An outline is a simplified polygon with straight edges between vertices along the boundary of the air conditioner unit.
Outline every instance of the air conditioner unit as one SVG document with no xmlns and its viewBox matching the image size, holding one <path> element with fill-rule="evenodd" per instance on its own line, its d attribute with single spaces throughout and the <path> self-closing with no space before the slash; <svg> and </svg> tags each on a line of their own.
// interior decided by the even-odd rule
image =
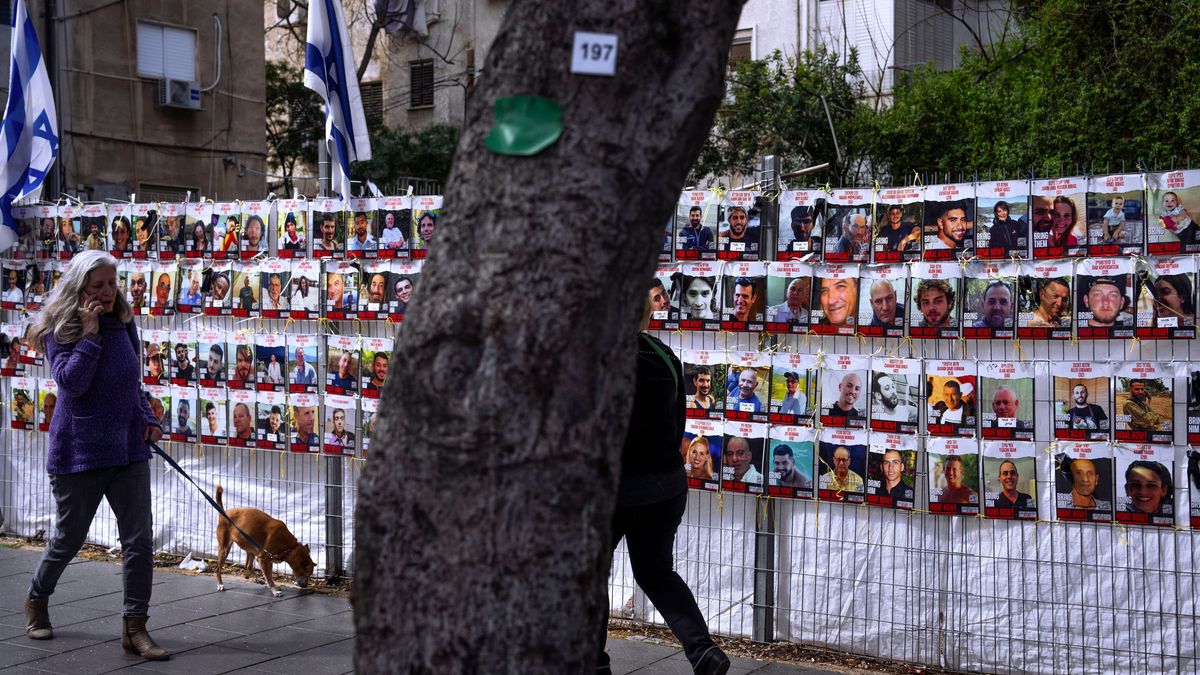
<svg viewBox="0 0 1200 675">
<path fill-rule="evenodd" d="M 201 110 L 201 94 L 198 82 L 165 78 L 159 80 L 156 98 L 156 104 L 161 107 L 168 107 L 195 110 Z"/>
</svg>

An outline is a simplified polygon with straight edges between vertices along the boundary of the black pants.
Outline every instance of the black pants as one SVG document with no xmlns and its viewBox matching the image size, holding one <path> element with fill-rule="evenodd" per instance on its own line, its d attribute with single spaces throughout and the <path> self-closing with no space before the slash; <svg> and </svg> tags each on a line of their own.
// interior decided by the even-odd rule
<svg viewBox="0 0 1200 675">
<path fill-rule="evenodd" d="M 687 493 L 683 492 L 677 497 L 647 506 L 616 508 L 612 523 L 612 547 L 614 551 L 623 536 L 626 540 L 634 578 L 683 645 L 686 658 L 693 667 L 705 652 L 715 645 L 710 636 L 705 621 L 690 590 L 673 568 L 673 541 L 687 504 Z M 597 666 L 602 669 L 608 666 L 609 658 L 603 649 L 606 641 L 608 610 L 605 602 L 604 620 L 600 624 L 599 643 L 601 650 Z"/>
</svg>

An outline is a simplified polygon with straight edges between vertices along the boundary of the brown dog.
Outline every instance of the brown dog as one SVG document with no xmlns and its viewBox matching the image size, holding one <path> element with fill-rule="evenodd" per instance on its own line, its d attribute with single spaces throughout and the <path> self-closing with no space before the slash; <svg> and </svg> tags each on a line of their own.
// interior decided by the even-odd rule
<svg viewBox="0 0 1200 675">
<path fill-rule="evenodd" d="M 291 568 L 297 583 L 301 588 L 305 588 L 315 568 L 308 546 L 300 543 L 282 521 L 273 518 L 261 510 L 250 508 L 237 508 L 226 511 L 231 520 L 266 550 L 261 552 L 223 518 L 219 518 L 216 531 L 218 546 L 218 559 L 216 565 L 217 591 L 224 591 L 221 573 L 224 562 L 234 542 L 246 552 L 247 556 L 244 576 L 249 578 L 254 570 L 254 562 L 257 557 L 267 585 L 273 596 L 279 597 L 283 594 L 275 586 L 272 571 L 273 562 L 286 562 Z M 216 488 L 216 502 L 223 508 L 222 496 L 223 488 L 219 484 Z"/>
</svg>

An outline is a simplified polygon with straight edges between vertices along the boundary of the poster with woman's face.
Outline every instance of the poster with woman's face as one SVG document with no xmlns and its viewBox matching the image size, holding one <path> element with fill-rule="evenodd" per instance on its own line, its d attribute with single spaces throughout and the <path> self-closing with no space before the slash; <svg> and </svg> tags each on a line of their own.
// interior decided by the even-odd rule
<svg viewBox="0 0 1200 675">
<path fill-rule="evenodd" d="M 809 263 L 792 261 L 775 263 L 769 265 L 766 288 L 766 319 L 765 330 L 772 333 L 787 334 L 805 334 L 809 329 L 813 276 L 813 268 Z"/>
<path fill-rule="evenodd" d="M 975 197 L 973 184 L 944 184 L 925 187 L 923 246 L 922 259 L 926 261 L 950 261 L 960 259 L 968 259 L 974 256 L 974 243 Z"/>
<path fill-rule="evenodd" d="M 405 196 L 390 196 L 375 199 L 376 222 L 377 226 L 376 235 L 380 258 L 401 259 L 409 258 L 409 237 L 411 233 L 408 225 L 412 220 L 411 198 Z M 668 256 L 666 260 L 670 260 L 668 247 Z"/>
<path fill-rule="evenodd" d="M 256 377 L 254 335 L 247 333 L 235 333 L 230 333 L 228 342 L 227 385 L 229 389 L 255 389 Z"/>
<path fill-rule="evenodd" d="M 975 235 L 975 253 L 978 258 L 988 260 L 1029 257 L 1029 182 L 1023 181 L 993 181 L 976 184 Z"/>
<path fill-rule="evenodd" d="M 1073 266 L 1069 261 L 1042 260 L 1022 262 L 1019 284 L 1019 300 L 1017 338 L 1024 339 L 1070 340 L 1073 336 L 1072 328 L 1074 315 L 1072 286 Z"/>
<path fill-rule="evenodd" d="M 869 401 L 870 413 L 870 428 L 875 431 L 908 434 L 917 434 L 919 429 L 918 412 L 922 402 L 921 387 L 921 361 L 917 359 L 906 359 L 883 356 L 871 357 Z"/>
<path fill-rule="evenodd" d="M 1118 522 L 1125 524 L 1170 527 L 1175 525 L 1175 509 L 1174 448 L 1159 445 L 1139 444 L 1120 444 L 1115 446 L 1116 511 L 1115 515 Z"/>
<path fill-rule="evenodd" d="M 1139 174 L 1091 176 L 1088 183 L 1086 220 L 1088 255 L 1092 257 L 1104 257 L 1134 255 L 1142 253 L 1147 215 L 1143 176 Z"/>
<path fill-rule="evenodd" d="M 324 313 L 328 319 L 340 320 L 357 318 L 358 299 L 357 290 L 359 285 L 360 271 L 356 263 L 333 260 L 324 262 L 324 272 L 322 278 L 322 289 Z"/>
<path fill-rule="evenodd" d="M 1196 335 L 1196 314 L 1197 262 L 1194 256 L 1174 256 L 1139 260 L 1137 264 L 1136 321 L 1136 337 L 1143 339 L 1194 339 Z"/>
<path fill-rule="evenodd" d="M 904 337 L 909 284 L 907 265 L 895 265 L 865 265 L 860 268 L 857 327 L 857 331 L 868 337 Z"/>
<path fill-rule="evenodd" d="M 225 445 L 227 436 L 227 405 L 226 390 L 222 388 L 203 387 L 199 388 L 199 434 L 201 443 Z"/>
<path fill-rule="evenodd" d="M 443 198 L 439 196 L 414 196 L 412 200 L 412 208 L 413 228 L 410 240 L 411 245 L 410 249 L 412 257 L 419 258 L 425 258 L 429 246 L 437 236 L 438 230 L 438 224 L 442 214 Z"/>
<path fill-rule="evenodd" d="M 762 332 L 764 328 L 766 291 L 766 267 L 763 263 L 753 262 L 731 262 L 724 265 L 723 287 L 724 291 L 721 319 L 721 330 L 733 332 Z"/>
<path fill-rule="evenodd" d="M 312 256 L 318 259 L 344 257 L 347 238 L 347 216 L 342 200 L 337 198 L 316 198 L 312 204 L 312 223 L 313 227 L 312 246 Z"/>
<path fill-rule="evenodd" d="M 150 259 L 158 259 L 160 219 L 159 204 L 155 203 L 133 204 L 131 214 L 133 233 L 133 258 L 141 260 Z"/>
<path fill-rule="evenodd" d="M 289 437 L 287 396 L 282 392 L 258 392 L 256 399 L 256 413 L 257 445 L 258 449 L 287 450 Z"/>
<path fill-rule="evenodd" d="M 1002 519 L 1036 520 L 1038 516 L 1037 504 L 1036 457 L 1036 446 L 1032 442 L 1004 440 L 1000 441 L 986 441 L 983 445 L 983 467 L 984 509 L 986 517 Z"/>
<path fill-rule="evenodd" d="M 257 447 L 256 416 L 257 396 L 254 392 L 246 390 L 233 390 L 228 393 L 228 444 L 237 447 Z"/>
<path fill-rule="evenodd" d="M 1035 421 L 1035 409 L 1034 386 L 1035 378 L 1046 374 L 1043 362 L 1005 361 L 980 361 L 978 367 L 981 400 L 980 421 L 982 437 L 987 440 L 1011 440 L 1034 441 Z"/>
<path fill-rule="evenodd" d="M 682 356 L 684 385 L 686 400 L 685 408 L 687 418 L 714 419 L 723 419 L 726 399 L 726 375 L 728 367 L 726 351 L 722 350 L 682 350 Z"/>
<path fill-rule="evenodd" d="M 241 260 L 249 260 L 261 255 L 265 255 L 268 250 L 268 236 L 267 223 L 270 218 L 272 208 L 270 201 L 247 201 L 242 203 L 241 221 L 241 231 L 238 243 Z"/>
<path fill-rule="evenodd" d="M 353 397 L 326 395 L 324 399 L 324 419 L 322 439 L 322 449 L 325 455 L 355 456 L 357 447 L 356 430 L 360 429 L 357 402 Z"/>
<path fill-rule="evenodd" d="M 420 260 L 396 260 L 391 262 L 391 274 L 389 283 L 388 302 L 388 318 L 394 322 L 402 322 L 415 296 L 415 290 L 421 278 L 421 273 L 424 261 Z M 669 291 L 665 289 L 659 289 L 668 294 L 659 303 L 654 309 L 654 313 L 661 316 L 664 306 L 669 311 Z M 651 322 L 660 321 L 652 315 Z M 676 322 L 672 330 L 679 326 Z"/>
<path fill-rule="evenodd" d="M 814 471 L 814 459 L 817 430 L 809 427 L 779 425 L 769 427 L 769 447 L 765 460 L 768 471 L 768 492 L 771 496 L 800 499 L 813 499 L 815 486 Z"/>
<path fill-rule="evenodd" d="M 765 467 L 764 458 L 768 425 L 749 422 L 726 421 L 723 428 L 723 436 L 721 476 L 721 487 L 723 491 L 756 494 L 761 494 L 765 491 L 764 478 Z"/>
<path fill-rule="evenodd" d="M 925 360 L 926 379 L 927 431 L 932 436 L 974 437 L 978 408 L 976 362 L 963 360 Z"/>
<path fill-rule="evenodd" d="M 853 335 L 857 328 L 859 269 L 857 264 L 827 263 L 815 267 L 812 285 L 813 298 L 810 304 L 810 332 L 822 335 Z"/>
<path fill-rule="evenodd" d="M 326 354 L 326 380 L 324 389 L 327 394 L 344 395 L 354 395 L 358 393 L 361 357 L 359 336 L 337 335 L 328 335 Z"/>
<path fill-rule="evenodd" d="M 233 263 L 226 261 L 214 262 L 203 277 L 201 291 L 204 304 L 204 315 L 209 316 L 226 316 L 231 314 L 234 306 L 234 276 Z"/>
<path fill-rule="evenodd" d="M 779 199 L 779 215 L 780 221 L 778 231 L 776 260 L 783 261 L 805 259 L 820 260 L 822 251 L 822 236 L 825 230 L 824 218 L 828 194 L 821 190 L 788 190 L 781 193 Z"/>
<path fill-rule="evenodd" d="M 973 439 L 949 438 L 929 438 L 926 443 L 929 481 L 929 509 L 931 513 L 963 515 L 975 515 L 980 513 L 979 482 L 979 458 L 977 441 Z"/>
<path fill-rule="evenodd" d="M 287 291 L 290 318 L 300 320 L 315 318 L 319 312 L 321 263 L 316 260 L 297 260 L 292 263 L 290 283 Z"/>
<path fill-rule="evenodd" d="M 82 224 L 82 207 L 71 204 L 63 204 L 58 207 L 55 234 L 55 241 L 57 257 L 62 260 L 68 260 L 83 249 Z"/>
<path fill-rule="evenodd" d="M 1107 443 L 1071 441 L 1058 443 L 1054 461 L 1055 493 L 1057 518 L 1064 521 L 1109 522 L 1113 521 L 1113 448 Z"/>
<path fill-rule="evenodd" d="M 917 465 L 917 439 L 912 435 L 881 432 L 871 432 L 869 436 L 869 451 L 866 480 L 866 503 L 870 505 L 908 510 L 915 509 Z"/>
<path fill-rule="evenodd" d="M 768 403 L 771 362 L 771 355 L 755 351 L 728 352 L 729 366 L 726 376 L 725 388 L 727 394 L 725 410 L 726 419 L 737 421 L 768 422 L 769 413 Z"/>
<path fill-rule="evenodd" d="M 306 257 L 308 249 L 308 203 L 302 199 L 285 199 L 277 201 L 275 213 L 277 229 L 277 257 L 286 259 Z"/>
<path fill-rule="evenodd" d="M 1076 318 L 1078 339 L 1126 339 L 1134 337 L 1135 328 L 1134 305 L 1133 260 L 1128 258 L 1088 258 L 1079 262 L 1076 267 Z"/>
<path fill-rule="evenodd" d="M 255 382 L 258 391 L 281 392 L 286 392 L 286 336 L 281 334 L 257 334 L 255 338 L 254 348 L 256 369 Z"/>
<path fill-rule="evenodd" d="M 1015 336 L 1018 263 L 990 261 L 982 262 L 969 262 L 966 267 L 962 327 L 963 337 L 970 339 L 1011 339 Z"/>
<path fill-rule="evenodd" d="M 1108 441 L 1110 437 L 1112 409 L 1110 390 L 1112 366 L 1105 362 L 1052 362 L 1050 366 L 1053 380 L 1054 439 Z"/>
<path fill-rule="evenodd" d="M 1088 251 L 1086 213 L 1086 180 L 1081 177 L 1036 180 L 1031 183 L 1031 219 L 1033 255 L 1034 259 L 1048 259 L 1086 256 Z"/>
<path fill-rule="evenodd" d="M 61 274 L 58 261 L 43 261 L 39 260 L 27 267 L 27 281 L 25 297 L 25 308 L 33 310 L 39 309 L 46 298 L 54 283 Z M 124 293 L 121 275 L 122 270 L 118 261 L 118 292 Z"/>
<path fill-rule="evenodd" d="M 910 285 L 912 299 L 909 303 L 909 333 L 912 338 L 955 339 L 959 337 L 961 292 L 962 284 L 962 267 L 956 262 L 925 262 L 913 264 Z"/>
<path fill-rule="evenodd" d="M 871 197 L 871 191 L 867 189 L 838 189 L 831 192 L 827 203 L 823 249 L 825 262 L 868 262 L 873 227 Z"/>
<path fill-rule="evenodd" d="M 681 264 L 680 327 L 684 330 L 694 330 L 715 331 L 720 330 L 720 264 L 711 262 L 693 262 Z"/>
<path fill-rule="evenodd" d="M 133 233 L 131 217 L 133 212 L 133 204 L 110 204 L 108 210 L 109 223 L 107 228 L 109 240 L 106 248 L 112 256 L 118 259 L 131 257 L 133 252 Z"/>
<path fill-rule="evenodd" d="M 237 258 L 239 249 L 239 239 L 242 233 L 242 224 L 240 206 L 237 202 L 218 202 L 213 205 L 213 221 L 212 234 L 210 238 L 210 250 L 214 260 L 223 260 Z"/>
<path fill-rule="evenodd" d="M 183 235 L 185 255 L 188 258 L 203 258 L 211 255 L 213 247 L 212 242 L 214 235 L 214 205 L 210 202 L 191 202 L 186 204 Z"/>
<path fill-rule="evenodd" d="M 865 482 L 863 477 L 866 473 L 868 449 L 868 431 L 860 429 L 835 428 L 822 430 L 819 436 L 817 463 L 818 498 L 823 501 L 862 503 L 865 499 Z"/>
<path fill-rule="evenodd" d="M 718 420 L 693 418 L 686 421 L 680 449 L 689 488 L 716 492 L 720 486 L 718 470 L 722 465 L 722 449 L 724 422 Z"/>
<path fill-rule="evenodd" d="M 715 193 L 711 191 L 694 190 L 682 192 L 676 208 L 674 257 L 678 261 L 717 260 L 716 237 L 719 209 Z"/>
<path fill-rule="evenodd" d="M 813 426 L 816 419 L 816 410 L 819 400 L 819 369 L 816 355 L 808 353 L 794 352 L 777 352 L 771 358 L 772 367 L 771 372 L 769 406 L 770 411 L 769 420 L 772 424 Z"/>
<path fill-rule="evenodd" d="M 1200 203 L 1200 169 L 1146 174 L 1146 248 L 1150 255 L 1190 254 L 1200 252 L 1200 226 L 1192 220 L 1192 212 Z"/>
<path fill-rule="evenodd" d="M 1174 381 L 1176 374 L 1176 364 L 1165 362 L 1126 361 L 1114 363 L 1115 416 L 1114 437 L 1119 442 L 1159 444 L 1173 445 L 1176 426 L 1174 418 Z"/>
<path fill-rule="evenodd" d="M 720 205 L 718 243 L 718 259 L 730 261 L 756 261 L 761 259 L 761 235 L 760 210 L 759 206 L 762 202 L 761 193 L 735 190 L 726 192 Z"/>
<path fill-rule="evenodd" d="M 876 263 L 896 263 L 920 260 L 922 243 L 923 204 L 924 188 L 920 186 L 887 188 L 880 191 L 875 206 L 874 238 L 872 261 Z"/>
</svg>

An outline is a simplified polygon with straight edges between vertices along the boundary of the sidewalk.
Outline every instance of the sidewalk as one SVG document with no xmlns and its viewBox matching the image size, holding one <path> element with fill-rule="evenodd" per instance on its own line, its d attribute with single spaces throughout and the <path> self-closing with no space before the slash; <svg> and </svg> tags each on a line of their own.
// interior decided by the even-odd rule
<svg viewBox="0 0 1200 675">
<path fill-rule="evenodd" d="M 16 673 L 103 673 L 117 671 L 203 673 L 247 672 L 316 675 L 352 673 L 354 628 L 349 601 L 282 585 L 283 598 L 273 598 L 265 586 L 244 581 L 239 571 L 224 574 L 226 592 L 216 592 L 214 576 L 156 571 L 148 628 L 157 642 L 173 654 L 168 662 L 152 662 L 124 654 L 119 644 L 122 598 L 120 564 L 76 559 L 64 573 L 49 605 L 56 638 L 46 641 L 31 641 L 24 636 L 23 602 L 39 552 L 0 546 L 0 670 Z M 685 675 L 691 671 L 680 649 L 632 640 L 610 639 L 608 645 L 614 673 L 648 675 Z M 734 658 L 730 675 L 825 675 L 845 672 Z"/>
</svg>

